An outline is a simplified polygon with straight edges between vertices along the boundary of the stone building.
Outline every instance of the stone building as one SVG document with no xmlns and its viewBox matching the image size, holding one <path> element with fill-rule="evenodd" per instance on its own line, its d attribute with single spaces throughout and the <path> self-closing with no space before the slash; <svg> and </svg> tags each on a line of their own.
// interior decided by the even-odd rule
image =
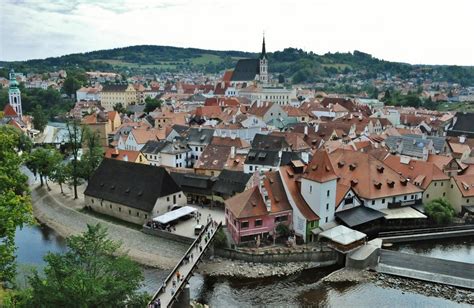
<svg viewBox="0 0 474 308">
<path fill-rule="evenodd" d="M 186 204 L 186 198 L 180 187 L 176 183 L 166 170 L 162 167 L 127 162 L 105 158 L 89 181 L 88 185 L 84 193 L 86 206 L 94 211 L 136 224 L 143 224 L 154 217 L 161 215 L 173 209 L 174 206 L 182 206 Z"/>
</svg>

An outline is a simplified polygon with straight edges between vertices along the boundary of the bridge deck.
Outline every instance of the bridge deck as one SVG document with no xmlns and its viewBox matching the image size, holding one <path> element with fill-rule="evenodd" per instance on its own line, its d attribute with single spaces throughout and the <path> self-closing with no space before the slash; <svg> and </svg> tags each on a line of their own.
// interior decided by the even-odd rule
<svg viewBox="0 0 474 308">
<path fill-rule="evenodd" d="M 154 295 L 152 301 L 159 299 L 162 307 L 170 307 L 176 299 L 180 292 L 187 283 L 192 274 L 193 271 L 199 261 L 212 241 L 217 231 L 221 226 L 221 222 L 217 225 L 210 221 L 189 248 L 186 253 L 169 275 Z M 180 272 L 180 280 L 177 279 L 177 272 Z"/>
<path fill-rule="evenodd" d="M 434 258 L 423 256 L 386 250 L 380 250 L 380 255 L 379 264 L 376 269 L 377 271 L 389 274 L 424 280 L 470 288 L 474 286 L 474 264 Z"/>
</svg>

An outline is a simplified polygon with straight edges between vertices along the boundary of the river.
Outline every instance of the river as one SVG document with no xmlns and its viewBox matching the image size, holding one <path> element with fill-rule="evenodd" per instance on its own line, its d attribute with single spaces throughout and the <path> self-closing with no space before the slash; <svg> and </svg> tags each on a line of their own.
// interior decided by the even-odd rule
<svg viewBox="0 0 474 308">
<path fill-rule="evenodd" d="M 431 307 L 464 306 L 454 302 L 439 298 L 426 296 L 394 289 L 377 286 L 371 283 L 322 283 L 320 279 L 337 268 L 322 269 L 308 270 L 302 273 L 283 278 L 245 279 L 213 278 L 196 274 L 190 279 L 191 297 L 202 303 L 206 303 L 213 307 L 285 306 L 300 306 L 315 305 L 333 307 L 378 307 L 382 306 L 399 307 L 412 307 L 416 306 Z M 43 257 L 48 251 L 57 252 L 65 251 L 65 241 L 52 230 L 44 226 L 34 226 L 17 230 L 16 238 L 20 285 L 24 285 L 24 277 L 34 265 L 41 269 L 44 265 Z M 454 240 L 430 242 L 393 246 L 391 249 L 412 253 L 444 258 L 466 262 L 474 262 L 474 239 Z M 152 292 L 167 273 L 160 270 L 144 268 L 145 283 L 142 289 Z"/>
</svg>

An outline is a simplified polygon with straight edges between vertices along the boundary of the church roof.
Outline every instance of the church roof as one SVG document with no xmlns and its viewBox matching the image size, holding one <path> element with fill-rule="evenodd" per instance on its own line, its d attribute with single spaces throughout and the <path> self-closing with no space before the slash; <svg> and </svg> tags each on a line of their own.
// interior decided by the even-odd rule
<svg viewBox="0 0 474 308">
<path fill-rule="evenodd" d="M 260 67 L 260 63 L 259 59 L 239 59 L 233 72 L 231 81 L 250 81 L 254 80 L 257 74 L 259 74 Z"/>
<path fill-rule="evenodd" d="M 18 115 L 17 113 L 11 105 L 12 104 L 7 104 L 4 108 L 4 116 L 7 117 L 18 117 Z"/>
</svg>

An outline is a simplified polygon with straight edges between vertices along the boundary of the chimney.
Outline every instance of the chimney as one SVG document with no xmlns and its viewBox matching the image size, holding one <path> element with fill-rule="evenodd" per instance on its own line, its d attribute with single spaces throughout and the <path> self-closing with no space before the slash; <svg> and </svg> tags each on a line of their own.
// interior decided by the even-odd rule
<svg viewBox="0 0 474 308">
<path fill-rule="evenodd" d="M 233 146 L 231 147 L 230 158 L 233 159 L 235 158 L 235 154 L 236 150 L 235 146 Z"/>
<path fill-rule="evenodd" d="M 308 134 L 308 126 L 305 126 L 304 129 L 304 135 L 307 136 Z"/>
<path fill-rule="evenodd" d="M 466 140 L 466 136 L 465 135 L 461 135 L 460 137 L 459 135 L 459 142 L 463 144 L 464 144 Z"/>
</svg>

